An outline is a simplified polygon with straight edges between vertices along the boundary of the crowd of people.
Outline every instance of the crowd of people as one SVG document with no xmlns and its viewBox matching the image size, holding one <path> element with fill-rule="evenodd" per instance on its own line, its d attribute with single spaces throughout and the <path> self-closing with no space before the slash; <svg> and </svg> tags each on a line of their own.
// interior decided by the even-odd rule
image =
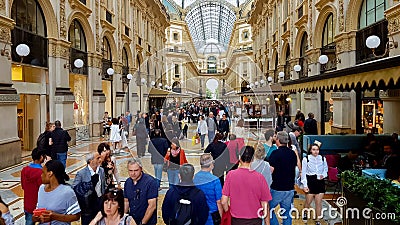
<svg viewBox="0 0 400 225">
<path fill-rule="evenodd" d="M 192 224 L 197 225 L 210 225 L 221 224 L 244 225 L 279 224 L 278 219 L 285 225 L 292 224 L 291 210 L 296 196 L 295 184 L 307 195 L 301 216 L 304 221 L 313 219 L 316 225 L 320 225 L 323 218 L 322 211 L 322 202 L 325 192 L 325 180 L 328 175 L 328 166 L 326 158 L 320 154 L 321 143 L 317 141 L 310 146 L 307 152 L 303 152 L 298 139 L 303 134 L 315 134 L 317 125 L 313 114 L 309 112 L 307 121 L 303 113 L 299 110 L 293 123 L 281 112 L 279 113 L 275 129 L 269 129 L 264 132 L 265 141 L 258 141 L 251 147 L 247 142 L 248 131 L 244 127 L 244 119 L 238 119 L 233 127 L 229 107 L 213 102 L 197 102 L 175 110 L 171 110 L 166 113 L 161 109 L 149 113 L 139 113 L 136 119 L 128 112 L 118 118 L 110 118 L 105 112 L 104 133 L 110 142 L 100 143 L 96 151 L 85 154 L 86 167 L 77 172 L 71 186 L 66 182 L 70 179 L 66 172 L 66 160 L 70 136 L 62 129 L 59 121 L 47 124 L 45 132 L 38 138 L 37 147 L 32 152 L 32 163 L 22 169 L 21 176 L 21 184 L 24 191 L 24 208 L 26 225 L 38 224 L 68 224 L 79 219 L 82 225 L 134 225 L 157 224 L 158 207 L 161 207 L 162 220 L 168 225 Z M 348 167 L 366 154 L 364 161 L 369 161 L 374 166 L 391 166 L 395 168 L 399 146 L 398 137 L 394 135 L 392 141 L 383 145 L 383 151 L 379 150 L 380 145 L 373 136 L 368 135 L 369 140 L 363 152 L 351 152 L 339 162 L 340 169 L 353 169 Z M 119 149 L 125 147 L 123 137 L 128 138 L 130 129 L 136 135 L 137 155 L 127 162 L 126 169 L 129 175 L 122 188 L 116 159 L 113 155 Z M 194 165 L 188 163 L 185 151 L 180 142 L 186 138 L 190 121 L 198 124 L 194 130 L 200 139 L 200 164 L 201 170 L 195 173 Z M 163 172 L 167 172 L 169 187 L 161 206 L 157 205 Z M 10 225 L 14 223 L 7 205 L 0 199 L 1 224 Z M 144 172 L 141 159 L 148 151 L 151 163 L 154 167 L 154 176 Z M 308 214 L 309 210 L 313 201 L 315 206 L 315 215 Z M 400 175 L 395 170 L 391 176 L 399 182 Z M 281 211 L 277 214 L 273 209 L 279 206 Z M 208 135 L 208 146 L 204 144 Z"/>
</svg>

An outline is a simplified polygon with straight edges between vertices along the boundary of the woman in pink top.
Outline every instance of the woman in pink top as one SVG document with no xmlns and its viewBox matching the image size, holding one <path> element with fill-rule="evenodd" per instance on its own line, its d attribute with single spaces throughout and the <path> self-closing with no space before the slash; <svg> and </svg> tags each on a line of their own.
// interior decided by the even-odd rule
<svg viewBox="0 0 400 225">
<path fill-rule="evenodd" d="M 261 225 L 264 218 L 265 224 L 269 225 L 269 210 L 268 203 L 272 198 L 267 184 L 264 177 L 259 173 L 249 168 L 255 151 L 253 147 L 249 146 L 245 146 L 241 151 L 240 161 L 240 165 L 238 169 L 229 172 L 226 178 L 222 193 L 221 203 L 225 211 L 228 211 L 228 202 L 230 202 L 230 210 L 232 217 L 232 225 Z"/>
<path fill-rule="evenodd" d="M 230 170 L 234 170 L 238 168 L 239 162 L 239 153 L 241 149 L 245 146 L 244 139 L 242 138 L 236 138 L 238 137 L 234 134 L 229 134 L 229 141 L 226 142 L 225 144 L 226 144 L 229 151 L 230 165 Z"/>
</svg>

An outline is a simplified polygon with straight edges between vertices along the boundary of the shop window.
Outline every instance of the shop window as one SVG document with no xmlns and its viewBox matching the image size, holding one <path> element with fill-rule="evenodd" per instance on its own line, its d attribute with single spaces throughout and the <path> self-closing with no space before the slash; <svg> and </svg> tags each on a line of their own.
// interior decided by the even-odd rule
<svg viewBox="0 0 400 225">
<path fill-rule="evenodd" d="M 284 75 L 284 80 L 290 80 L 290 74 L 291 70 L 290 61 L 290 48 L 288 44 L 286 52 L 286 57 L 284 70 L 285 76 Z"/>
<path fill-rule="evenodd" d="M 29 64 L 43 67 L 47 67 L 48 61 L 48 43 L 46 31 L 46 24 L 42 10 L 40 6 L 36 0 L 15 0 L 12 7 L 11 12 L 11 17 L 16 23 L 14 28 L 11 33 L 12 51 L 12 60 L 16 62 L 21 62 L 25 64 Z M 18 55 L 15 50 L 18 45 L 23 43 L 30 47 L 30 54 L 22 59 Z"/>
<path fill-rule="evenodd" d="M 308 37 L 307 33 L 304 33 L 301 42 L 300 50 L 299 65 L 301 66 L 301 70 L 299 72 L 299 78 L 303 78 L 308 77 L 308 64 L 306 54 L 306 52 L 308 48 Z"/>
</svg>

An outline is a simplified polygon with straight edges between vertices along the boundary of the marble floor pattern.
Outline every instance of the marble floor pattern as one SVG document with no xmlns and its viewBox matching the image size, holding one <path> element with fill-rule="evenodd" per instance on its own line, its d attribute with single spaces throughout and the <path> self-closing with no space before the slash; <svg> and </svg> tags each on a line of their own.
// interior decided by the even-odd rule
<svg viewBox="0 0 400 225">
<path fill-rule="evenodd" d="M 20 173 L 23 167 L 27 166 L 31 160 L 29 152 L 24 152 L 21 163 L 4 169 L 0 170 L 0 194 L 2 198 L 9 206 L 12 215 L 14 216 L 16 225 L 24 225 L 23 200 L 23 191 L 20 184 Z M 69 149 L 66 169 L 71 179 L 69 182 L 71 184 L 74 177 L 79 170 L 86 166 L 84 159 L 85 154 L 92 151 L 96 151 L 98 144 L 106 140 L 102 138 L 92 138 L 89 140 L 76 142 L 78 143 Z M 125 181 L 128 177 L 126 166 L 127 160 L 136 155 L 136 141 L 134 136 L 129 139 L 129 149 L 116 156 L 121 181 Z M 200 144 L 192 145 L 192 141 L 190 137 L 181 141 L 182 148 L 185 149 L 188 161 L 195 166 L 196 172 L 200 169 L 199 158 L 202 153 L 200 149 Z M 162 201 L 168 188 L 167 175 L 163 172 L 162 189 L 159 193 L 158 206 L 158 224 L 163 224 L 161 216 L 161 209 Z M 146 152 L 146 156 L 142 158 L 145 172 L 154 176 L 154 170 L 150 160 L 150 154 Z M 295 199 L 294 205 L 301 209 L 304 201 L 305 200 Z M 293 224 L 304 224 L 303 220 L 299 219 L 294 221 Z M 255 144 L 256 142 L 254 138 L 250 138 L 249 144 Z M 72 225 L 77 225 L 81 223 L 75 221 Z M 315 224 L 311 220 L 308 224 Z M 206 145 L 208 144 L 207 137 L 206 139 Z M 192 135 L 194 131 L 188 133 Z M 258 135 L 261 137 L 264 135 Z"/>
</svg>

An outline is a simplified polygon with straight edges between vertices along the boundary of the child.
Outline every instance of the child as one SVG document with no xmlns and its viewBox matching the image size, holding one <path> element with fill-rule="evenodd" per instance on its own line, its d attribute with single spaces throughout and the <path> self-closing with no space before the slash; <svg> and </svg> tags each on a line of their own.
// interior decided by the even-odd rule
<svg viewBox="0 0 400 225">
<path fill-rule="evenodd" d="M 113 118 L 112 121 L 113 124 L 111 126 L 111 132 L 109 140 L 112 144 L 113 142 L 114 151 L 120 151 L 118 150 L 119 148 L 120 142 L 122 139 L 120 134 L 121 128 L 119 126 L 119 120 L 117 118 Z"/>
<path fill-rule="evenodd" d="M 302 168 L 301 181 L 304 187 L 303 189 L 306 194 L 306 200 L 304 208 L 310 208 L 310 204 L 314 199 L 316 210 L 316 225 L 321 225 L 319 220 L 321 219 L 322 201 L 325 191 L 325 182 L 324 180 L 327 176 L 328 168 L 326 160 L 323 156 L 319 155 L 320 147 L 320 141 L 311 145 L 307 156 L 303 158 L 302 163 Z M 303 220 L 307 221 L 308 217 L 306 209 L 303 213 Z"/>
</svg>

